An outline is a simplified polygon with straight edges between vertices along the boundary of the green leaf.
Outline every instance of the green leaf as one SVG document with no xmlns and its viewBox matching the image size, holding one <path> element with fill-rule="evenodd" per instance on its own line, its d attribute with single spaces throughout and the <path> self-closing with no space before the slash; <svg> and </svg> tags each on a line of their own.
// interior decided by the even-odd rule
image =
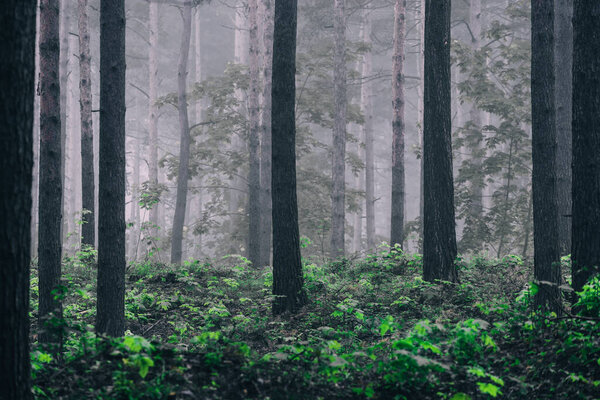
<svg viewBox="0 0 600 400">
<path fill-rule="evenodd" d="M 493 384 L 487 383 L 477 382 L 480 391 L 485 394 L 489 394 L 491 396 L 495 398 L 499 394 L 501 394 L 500 388 L 497 386 Z"/>
</svg>

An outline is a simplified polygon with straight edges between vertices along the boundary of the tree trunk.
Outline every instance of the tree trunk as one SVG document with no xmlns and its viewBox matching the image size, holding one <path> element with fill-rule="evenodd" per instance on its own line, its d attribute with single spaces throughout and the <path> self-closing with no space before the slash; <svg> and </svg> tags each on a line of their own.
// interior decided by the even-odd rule
<svg viewBox="0 0 600 400">
<path fill-rule="evenodd" d="M 157 104 L 158 96 L 158 46 L 159 24 L 158 2 L 150 1 L 149 6 L 149 107 L 149 183 L 154 190 L 158 187 L 158 108 Z M 154 204 L 150 210 L 149 218 L 151 225 L 151 236 L 156 236 L 158 223 L 158 210 L 159 204 Z"/>
<path fill-rule="evenodd" d="M 79 83 L 80 95 L 81 141 L 81 166 L 82 188 L 82 207 L 83 211 L 82 220 L 82 237 L 81 241 L 82 245 L 88 245 L 93 247 L 95 243 L 95 236 L 94 195 L 95 191 L 94 180 L 93 128 L 92 121 L 92 103 L 91 70 L 90 39 L 88 28 L 87 0 L 78 0 L 79 51 L 80 81 Z"/>
<path fill-rule="evenodd" d="M 425 82 L 424 71 L 424 46 L 425 42 L 424 38 L 425 30 L 425 0 L 420 0 L 420 5 L 418 14 L 419 22 L 419 55 L 417 59 L 417 68 L 419 72 L 420 81 L 417 87 L 418 102 L 417 106 L 419 143 L 421 151 L 420 163 L 419 190 L 419 216 L 420 220 L 419 229 L 419 234 L 420 242 L 418 248 L 422 253 L 423 241 L 424 207 L 424 159 L 423 154 L 424 142 L 423 144 L 424 136 L 423 128 L 424 126 L 424 86 Z"/>
<path fill-rule="evenodd" d="M 0 41 L 0 89 L 3 95 L 0 101 L 0 135 L 4 144 L 0 147 L 0 184 L 3 189 L 0 195 L 0 218 L 2 225 L 0 232 L 0 337 L 0 399 L 25 400 L 31 398 L 29 339 L 29 285 L 31 233 L 30 225 L 32 200 L 31 193 L 33 154 L 34 86 L 35 68 L 36 0 L 8 0 L 3 2 L 0 12 L 0 35 L 4 40 Z M 48 8 L 45 4 L 44 14 L 44 43 L 48 45 Z M 51 20 L 57 20 L 58 8 L 51 10 Z M 57 25 L 51 32 L 58 31 Z"/>
<path fill-rule="evenodd" d="M 248 258 L 257 268 L 260 264 L 261 258 L 260 199 L 260 169 L 259 148 L 260 142 L 259 85 L 260 74 L 259 67 L 259 48 L 258 25 L 258 0 L 249 0 L 249 74 L 250 82 L 248 96 L 249 126 L 249 172 L 248 176 L 249 194 L 248 202 L 249 224 L 248 247 Z"/>
<path fill-rule="evenodd" d="M 556 159 L 557 182 L 558 222 L 558 229 L 560 252 L 561 256 L 571 254 L 571 215 L 572 203 L 571 199 L 572 159 L 572 57 L 567 56 L 573 54 L 573 27 L 572 23 L 573 7 L 573 0 L 555 0 L 555 66 L 556 80 L 555 84 L 556 102 L 557 160 Z"/>
<path fill-rule="evenodd" d="M 439 279 L 454 282 L 458 280 L 457 272 L 454 262 L 457 254 L 455 222 L 452 152 L 451 143 L 451 95 L 450 72 L 450 0 L 426 0 L 425 17 L 425 57 L 424 74 L 425 78 L 424 97 L 424 145 L 423 149 L 424 165 L 424 222 L 423 259 L 424 279 L 428 281 Z"/>
<path fill-rule="evenodd" d="M 69 48 L 69 39 L 70 17 L 68 5 L 68 0 L 59 0 L 60 5 L 59 14 L 59 29 L 60 51 L 59 69 L 60 89 L 60 118 L 61 146 L 62 150 L 60 171 L 63 187 L 61 194 L 62 221 L 61 230 L 61 241 L 64 248 L 67 240 L 68 228 L 69 222 L 66 203 L 64 194 L 67 180 L 66 169 L 66 160 L 69 154 L 66 152 L 67 134 L 67 106 L 68 96 L 69 60 L 72 49 Z"/>
<path fill-rule="evenodd" d="M 363 55 L 362 72 L 363 82 L 361 86 L 361 97 L 362 109 L 365 120 L 363 127 L 363 134 L 365 142 L 365 184 L 366 206 L 366 220 L 367 250 L 371 251 L 376 248 L 375 239 L 376 230 L 375 227 L 375 201 L 374 148 L 373 125 L 373 107 L 372 103 L 373 91 L 371 79 L 372 71 L 372 52 L 368 51 Z M 365 5 L 363 20 L 362 40 L 365 44 L 370 45 L 372 28 L 371 19 L 371 10 L 369 5 Z"/>
<path fill-rule="evenodd" d="M 53 292 L 60 285 L 61 273 L 61 257 L 62 241 L 61 234 L 62 212 L 62 176 L 61 172 L 62 146 L 60 100 L 59 59 L 60 46 L 59 37 L 59 7 L 58 0 L 41 0 L 40 5 L 40 36 L 39 40 L 40 52 L 40 164 L 38 261 L 39 275 L 39 326 L 41 330 L 39 338 L 41 343 L 60 343 L 60 333 L 46 327 L 46 321 L 53 315 L 60 319 L 62 312 L 60 303 L 54 300 Z"/>
<path fill-rule="evenodd" d="M 296 61 L 297 0 L 275 0 L 272 88 L 272 184 L 273 230 L 273 292 L 275 296 L 272 312 L 277 315 L 287 311 L 296 313 L 307 301 L 303 286 L 303 281 L 299 234 L 296 186 L 295 121 L 295 83 Z"/>
<path fill-rule="evenodd" d="M 353 252 L 358 253 L 363 250 L 362 245 L 363 215 L 364 206 L 363 205 L 364 201 L 361 197 L 359 200 L 358 207 L 354 216 L 353 233 Z M 356 151 L 360 159 L 362 159 L 364 152 L 362 144 L 364 140 L 363 132 L 361 133 L 356 125 L 351 125 L 357 128 L 352 131 L 358 137 L 358 141 L 356 144 Z M 355 178 L 355 189 L 359 192 L 364 192 L 365 182 L 365 173 L 360 173 Z"/>
<path fill-rule="evenodd" d="M 249 41 L 247 25 L 247 20 L 245 16 L 245 1 L 239 0 L 236 5 L 235 16 L 234 51 L 234 63 L 244 65 L 248 64 L 249 46 Z M 243 194 L 245 187 L 245 183 L 240 179 L 239 174 L 235 174 L 231 182 L 232 187 L 229 191 L 229 212 L 233 214 L 240 213 L 241 192 Z M 235 97 L 239 104 L 238 111 L 241 115 L 246 116 L 246 100 L 244 91 L 240 89 L 236 89 L 235 93 Z M 231 150 L 235 152 L 241 152 L 243 147 L 243 142 L 239 135 L 233 135 L 231 142 Z M 236 251 L 234 246 L 232 244 L 232 251 Z"/>
<path fill-rule="evenodd" d="M 186 0 L 184 4 L 183 14 L 183 27 L 179 60 L 178 65 L 178 106 L 180 130 L 180 144 L 179 165 L 177 183 L 176 204 L 173 223 L 172 233 L 171 264 L 180 264 L 182 260 L 182 245 L 188 187 L 190 148 L 190 136 L 186 93 L 187 86 L 188 63 L 191 35 L 191 19 L 192 7 L 191 0 Z"/>
<path fill-rule="evenodd" d="M 574 0 L 573 26 L 574 31 L 573 72 L 573 123 L 572 127 L 573 139 L 573 186 L 572 190 L 573 200 L 572 251 L 573 273 L 572 281 L 574 290 L 579 292 L 589 279 L 600 272 L 600 201 L 600 163 L 597 158 L 600 153 L 600 77 L 598 73 L 600 66 L 600 3 L 580 0 Z"/>
<path fill-rule="evenodd" d="M 483 233 L 480 228 L 482 224 L 483 214 L 483 191 L 485 184 L 483 172 L 481 172 L 473 177 L 471 184 L 471 204 L 468 223 L 473 231 L 474 237 L 479 245 L 479 250 L 483 250 Z M 472 163 L 477 170 L 481 171 L 482 163 L 482 157 L 485 151 L 483 147 L 484 140 L 482 126 L 481 113 L 474 103 L 470 105 L 469 117 L 472 125 L 471 129 L 475 130 L 478 140 L 470 146 Z M 481 0 L 471 0 L 470 5 L 470 25 L 472 37 L 471 45 L 474 51 L 479 51 L 481 47 Z"/>
<path fill-rule="evenodd" d="M 200 7 L 196 7 L 195 19 L 194 23 L 195 47 L 194 53 L 195 59 L 195 80 L 198 84 L 203 81 L 202 68 L 202 28 Z M 203 204 L 202 173 L 197 176 L 198 191 L 196 204 L 198 212 L 196 218 L 201 219 L 203 215 Z M 204 116 L 204 99 L 197 101 L 195 110 L 197 123 L 203 122 Z M 195 257 L 200 258 L 202 250 L 202 234 L 199 233 L 195 241 Z"/>
<path fill-rule="evenodd" d="M 124 0 L 101 0 L 100 7 L 100 111 L 99 184 L 98 234 L 98 274 L 96 332 L 113 336 L 123 336 L 125 324 L 124 309 L 126 252 L 125 245 L 126 232 L 125 225 L 125 171 L 126 167 L 125 152 L 125 15 Z"/>
<path fill-rule="evenodd" d="M 392 195 L 391 218 L 391 232 L 390 243 L 392 246 L 396 244 L 403 245 L 404 235 L 404 214 L 405 192 L 404 140 L 404 53 L 406 0 L 396 0 L 395 9 L 394 40 L 394 45 L 392 82 L 393 100 L 393 110 L 392 129 L 393 133 L 392 150 Z"/>
<path fill-rule="evenodd" d="M 347 99 L 346 90 L 346 57 L 345 42 L 346 38 L 345 15 L 345 0 L 334 0 L 334 25 L 335 37 L 334 60 L 334 117 L 333 140 L 332 179 L 332 205 L 331 238 L 331 258 L 344 257 L 345 247 L 345 163 Z"/>
<path fill-rule="evenodd" d="M 558 220 L 556 188 L 556 130 L 555 107 L 554 34 L 554 0 L 532 0 L 532 23 L 531 27 L 532 49 L 531 73 L 532 117 L 532 156 L 533 166 L 532 179 L 534 235 L 534 277 L 540 284 L 540 288 L 535 297 L 535 304 L 549 310 L 560 311 L 560 293 L 558 287 L 560 283 L 560 256 L 558 242 Z"/>
<path fill-rule="evenodd" d="M 261 200 L 260 210 L 261 214 L 260 220 L 261 226 L 260 242 L 261 253 L 260 265 L 269 265 L 271 253 L 272 217 L 271 190 L 271 115 L 272 102 L 271 100 L 272 80 L 273 23 L 273 0 L 262 0 L 261 4 L 263 8 L 262 13 L 264 19 L 262 23 L 263 29 L 263 100 L 261 112 L 261 142 L 260 146 Z"/>
</svg>

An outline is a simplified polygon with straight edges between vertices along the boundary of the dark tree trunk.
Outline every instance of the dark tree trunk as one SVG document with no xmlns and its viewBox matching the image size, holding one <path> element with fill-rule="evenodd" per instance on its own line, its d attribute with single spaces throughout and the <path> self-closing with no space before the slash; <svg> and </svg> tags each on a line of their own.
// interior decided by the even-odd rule
<svg viewBox="0 0 600 400">
<path fill-rule="evenodd" d="M 13 400 L 31 399 L 30 380 L 29 328 L 29 280 L 31 229 L 30 225 L 32 200 L 31 193 L 33 154 L 33 143 L 35 52 L 36 0 L 8 0 L 3 2 L 0 12 L 0 46 L 0 88 L 2 95 L 0 102 L 0 136 L 4 144 L 0 147 L 0 184 L 2 189 L 0 196 L 0 220 L 3 224 L 0 233 L 0 399 Z"/>
<path fill-rule="evenodd" d="M 396 0 L 395 9 L 394 40 L 393 69 L 392 79 L 393 103 L 393 110 L 392 129 L 393 133 L 392 148 L 392 195 L 391 218 L 391 232 L 390 243 L 392 246 L 396 244 L 403 245 L 404 235 L 404 214 L 405 192 L 404 143 L 404 53 L 406 0 Z"/>
<path fill-rule="evenodd" d="M 60 5 L 59 8 L 59 30 L 60 52 L 59 70 L 60 88 L 60 117 L 61 149 L 62 147 L 60 173 L 63 184 L 61 195 L 62 219 L 61 224 L 61 242 L 63 246 L 67 243 L 69 216 L 67 212 L 67 203 L 65 199 L 65 191 L 67 179 L 66 168 L 66 159 L 68 154 L 66 150 L 67 146 L 67 120 L 69 73 L 69 60 L 72 49 L 69 48 L 69 31 L 71 26 L 70 9 L 68 6 L 68 0 L 59 0 Z"/>
<path fill-rule="evenodd" d="M 299 236 L 296 184 L 295 123 L 295 83 L 296 61 L 297 0 L 275 0 L 274 42 L 273 47 L 272 96 L 272 179 L 273 255 L 273 293 L 276 297 L 273 303 L 273 314 L 280 314 L 287 311 L 295 312 L 306 303 L 306 295 L 304 291 Z"/>
<path fill-rule="evenodd" d="M 186 93 L 187 89 L 187 83 L 188 63 L 191 35 L 191 22 L 192 6 L 191 1 L 185 1 L 183 12 L 183 27 L 179 60 L 178 67 L 178 105 L 180 129 L 180 144 L 179 165 L 177 183 L 176 204 L 172 232 L 171 264 L 181 264 L 182 257 L 183 228 L 185 220 L 185 214 L 187 199 L 189 169 L 190 147 L 190 138 L 188 114 L 187 99 Z"/>
<path fill-rule="evenodd" d="M 40 169 L 38 263 L 39 273 L 39 326 L 41 330 L 39 338 L 41 343 L 57 343 L 61 340 L 58 332 L 45 328 L 45 323 L 52 314 L 57 318 L 61 318 L 61 304 L 55 300 L 52 292 L 60 286 L 61 270 L 61 258 L 62 182 L 61 163 L 62 157 L 59 64 L 60 55 L 59 26 L 59 0 L 41 0 L 40 5 L 40 36 L 39 40 L 40 56 Z"/>
<path fill-rule="evenodd" d="M 249 217 L 248 258 L 254 266 L 260 266 L 261 256 L 261 231 L 260 219 L 261 215 L 260 210 L 260 160 L 259 155 L 260 135 L 259 128 L 260 124 L 259 103 L 259 48 L 258 25 L 258 0 L 249 0 L 249 71 L 250 83 L 248 97 L 249 131 L 249 173 L 248 177 L 249 189 L 248 207 Z"/>
<path fill-rule="evenodd" d="M 600 2 L 594 2 L 575 0 L 573 24 L 574 35 L 573 68 L 573 122 L 572 126 L 573 140 L 573 183 L 572 236 L 573 288 L 579 292 L 588 279 L 600 272 L 600 162 L 598 156 L 600 152 L 600 76 L 598 72 L 600 68 Z"/>
<path fill-rule="evenodd" d="M 532 50 L 531 73 L 532 113 L 532 153 L 533 169 L 532 176 L 534 239 L 534 276 L 541 286 L 535 297 L 535 304 L 549 310 L 560 311 L 560 293 L 558 287 L 560 283 L 560 256 L 558 242 L 558 220 L 556 188 L 556 149 L 557 143 L 555 111 L 554 30 L 554 0 L 532 0 L 532 23 L 531 30 Z"/>
<path fill-rule="evenodd" d="M 88 245 L 93 247 L 95 243 L 95 231 L 94 200 L 95 196 L 94 175 L 94 164 L 92 110 L 91 67 L 90 44 L 90 38 L 88 28 L 87 0 L 78 0 L 78 20 L 79 34 L 80 98 L 81 136 L 82 208 L 84 212 L 82 219 L 83 224 L 82 229 L 82 236 L 81 240 L 82 244 Z"/>
<path fill-rule="evenodd" d="M 424 146 L 423 150 L 424 186 L 424 222 L 423 258 L 424 280 L 431 281 L 438 279 L 456 282 L 458 278 L 454 263 L 457 253 L 455 226 L 453 175 L 451 140 L 451 97 L 450 74 L 450 18 L 451 0 L 427 0 L 425 11 L 425 57 L 424 74 L 425 78 L 424 95 Z"/>
<path fill-rule="evenodd" d="M 126 255 L 125 240 L 125 171 L 126 167 L 125 152 L 125 20 L 124 0 L 101 0 L 100 7 L 100 111 L 99 186 L 98 239 L 98 274 L 96 331 L 111 336 L 123 336 L 125 326 L 124 309 Z"/>
<path fill-rule="evenodd" d="M 344 257 L 345 247 L 345 163 L 347 99 L 346 92 L 346 66 L 345 45 L 346 37 L 345 32 L 346 28 L 345 21 L 345 0 L 334 0 L 334 27 L 335 33 L 334 66 L 334 117 L 333 140 L 332 179 L 332 210 L 331 233 L 331 258 Z"/>
<path fill-rule="evenodd" d="M 572 57 L 567 56 L 573 53 L 573 28 L 572 24 L 573 6 L 572 0 L 555 0 L 555 33 L 556 111 L 557 151 L 556 157 L 558 216 L 558 228 L 560 252 L 561 256 L 571 254 L 571 210 L 572 206 L 571 195 L 572 139 L 571 125 L 572 121 Z"/>
<path fill-rule="evenodd" d="M 271 100 L 272 80 L 273 23 L 273 0 L 262 0 L 264 21 L 262 22 L 264 27 L 263 44 L 263 97 L 261 123 L 260 168 L 261 178 L 261 204 L 260 208 L 261 215 L 260 219 L 261 227 L 261 258 L 260 265 L 270 265 L 271 247 L 272 221 L 271 188 L 271 111 L 272 104 Z"/>
</svg>

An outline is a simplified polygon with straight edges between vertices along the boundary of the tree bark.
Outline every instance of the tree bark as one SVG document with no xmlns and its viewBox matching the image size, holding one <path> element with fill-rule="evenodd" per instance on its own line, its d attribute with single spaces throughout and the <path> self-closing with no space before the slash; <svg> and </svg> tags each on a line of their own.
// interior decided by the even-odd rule
<svg viewBox="0 0 600 400">
<path fill-rule="evenodd" d="M 458 280 L 457 272 L 454 262 L 457 254 L 455 222 L 452 152 L 451 145 L 451 96 L 450 73 L 450 18 L 451 0 L 426 0 L 425 16 L 424 113 L 424 225 L 423 258 L 424 279 L 428 281 L 439 279 L 454 282 Z"/>
<path fill-rule="evenodd" d="M 261 200 L 260 210 L 261 214 L 260 220 L 261 254 L 260 265 L 269 265 L 271 256 L 272 213 L 271 194 L 271 115 L 272 102 L 271 100 L 272 80 L 273 28 L 273 0 L 262 0 L 261 4 L 263 8 L 262 13 L 264 19 L 262 23 L 263 29 L 263 101 L 261 111 L 261 142 L 260 146 Z"/>
<path fill-rule="evenodd" d="M 126 254 L 125 241 L 126 236 L 125 223 L 125 110 L 125 13 L 124 0 L 101 0 L 100 7 L 100 111 L 99 182 L 98 236 L 98 275 L 96 332 L 113 336 L 122 336 L 125 328 L 124 306 Z"/>
<path fill-rule="evenodd" d="M 295 122 L 295 82 L 296 60 L 297 0 L 275 0 L 272 88 L 272 183 L 273 229 L 273 293 L 275 297 L 272 310 L 274 314 L 298 311 L 307 301 L 303 286 L 303 281 L 299 234 L 296 183 Z"/>
<path fill-rule="evenodd" d="M 346 57 L 345 42 L 346 38 L 345 13 L 345 0 L 334 0 L 334 28 L 335 34 L 334 57 L 334 117 L 333 140 L 332 179 L 332 205 L 331 238 L 331 258 L 343 257 L 345 250 L 345 162 L 347 98 L 346 89 Z"/>
<path fill-rule="evenodd" d="M 203 78 L 202 61 L 202 28 L 200 7 L 196 7 L 195 19 L 194 23 L 195 47 L 194 55 L 195 59 L 195 81 L 198 83 L 202 82 Z M 197 195 L 197 201 L 196 205 L 198 210 L 197 218 L 202 218 L 203 214 L 203 189 L 201 189 L 203 180 L 201 173 L 197 178 L 198 185 L 200 188 Z M 203 122 L 204 116 L 204 99 L 197 101 L 195 110 L 197 123 Z M 197 237 L 195 246 L 196 250 L 194 254 L 198 258 L 200 258 L 202 250 L 202 234 L 198 234 Z"/>
<path fill-rule="evenodd" d="M 186 0 L 184 4 L 183 13 L 183 27 L 178 68 L 178 106 L 180 130 L 180 145 L 179 164 L 177 182 L 176 204 L 173 223 L 172 233 L 171 264 L 180 264 L 182 259 L 183 225 L 184 227 L 188 187 L 190 148 L 190 138 L 188 114 L 186 90 L 187 92 L 187 85 L 188 63 L 191 35 L 191 21 L 192 5 L 190 0 Z"/>
<path fill-rule="evenodd" d="M 91 67 L 90 40 L 88 28 L 87 0 L 78 0 L 78 20 L 79 36 L 80 98 L 81 138 L 81 166 L 82 188 L 82 207 L 83 211 L 82 220 L 82 236 L 81 241 L 82 245 L 88 245 L 93 247 L 95 244 L 95 218 L 94 214 L 95 204 L 94 165 L 92 108 Z"/>
<path fill-rule="evenodd" d="M 420 81 L 417 90 L 418 99 L 417 108 L 418 121 L 419 143 L 421 151 L 420 163 L 419 190 L 419 219 L 420 217 L 419 231 L 420 243 L 418 247 L 422 253 L 423 242 L 424 208 L 424 159 L 423 154 L 424 142 L 424 133 L 423 129 L 424 125 L 424 86 L 425 82 L 424 71 L 424 47 L 425 41 L 424 37 L 425 31 L 425 0 L 420 0 L 420 4 L 418 13 L 419 25 L 419 55 L 417 59 L 417 68 L 419 72 Z"/>
<path fill-rule="evenodd" d="M 0 184 L 3 189 L 0 195 L 0 218 L 2 225 L 0 232 L 0 339 L 0 399 L 21 400 L 31 399 L 29 339 L 29 287 L 31 232 L 30 226 L 32 201 L 31 193 L 33 154 L 34 86 L 35 68 L 36 0 L 6 0 L 0 9 L 0 51 L 3 56 L 0 60 L 0 89 L 3 95 L 0 101 L 0 136 L 4 144 L 0 147 Z M 47 43 L 47 29 L 45 29 L 44 43 Z"/>
<path fill-rule="evenodd" d="M 573 9 L 573 0 L 555 0 L 555 39 L 556 107 L 557 153 L 556 167 L 557 177 L 558 222 L 560 255 L 567 255 L 571 253 L 571 219 L 572 199 L 571 195 L 572 165 L 572 57 L 567 56 L 573 54 L 573 27 L 572 23 Z"/>
<path fill-rule="evenodd" d="M 598 158 L 600 151 L 600 74 L 600 57 L 600 3 L 580 0 L 574 0 L 573 35 L 573 122 L 572 126 L 573 142 L 573 180 L 572 193 L 573 197 L 572 218 L 572 252 L 573 274 L 572 279 L 574 291 L 580 291 L 589 279 L 600 272 L 600 162 Z"/>
<path fill-rule="evenodd" d="M 152 188 L 158 188 L 158 108 L 157 104 L 158 96 L 158 46 L 159 24 L 159 6 L 157 2 L 149 2 L 149 105 L 149 181 Z M 149 217 L 151 225 L 151 236 L 156 236 L 157 231 L 156 227 L 159 225 L 158 210 L 159 204 L 154 204 L 150 210 Z"/>
<path fill-rule="evenodd" d="M 468 224 L 471 228 L 479 246 L 479 250 L 483 250 L 483 233 L 480 228 L 483 217 L 483 190 L 485 185 L 483 171 L 471 181 L 471 204 Z M 481 171 L 482 161 L 483 143 L 485 139 L 483 136 L 481 113 L 474 103 L 470 105 L 469 116 L 472 126 L 470 128 L 477 131 L 478 140 L 470 146 L 471 154 L 471 159 L 474 167 Z M 481 0 L 471 0 L 469 9 L 470 17 L 469 25 L 471 30 L 472 38 L 471 44 L 474 51 L 479 51 L 481 47 Z"/>
<path fill-rule="evenodd" d="M 372 103 L 373 91 L 372 82 L 370 81 L 372 73 L 372 52 L 370 50 L 363 55 L 362 72 L 363 82 L 361 86 L 361 98 L 362 108 L 365 120 L 363 127 L 363 134 L 365 142 L 365 184 L 366 206 L 366 220 L 367 250 L 370 251 L 374 250 L 376 246 L 375 239 L 376 230 L 375 219 L 375 196 L 374 151 L 373 122 L 373 101 Z M 364 9 L 363 22 L 362 39 L 365 44 L 371 46 L 371 34 L 372 30 L 371 15 L 371 7 L 367 4 Z"/>
<path fill-rule="evenodd" d="M 61 146 L 62 150 L 60 172 L 63 185 L 61 193 L 62 220 L 61 231 L 61 241 L 64 248 L 67 240 L 67 235 L 69 231 L 68 226 L 69 221 L 68 218 L 67 207 L 64 194 L 67 180 L 66 169 L 66 160 L 69 154 L 65 151 L 67 146 L 67 111 L 69 72 L 69 61 L 71 50 L 69 47 L 69 29 L 71 24 L 68 4 L 68 0 L 59 0 L 60 5 L 59 14 L 59 29 L 60 51 L 59 69 L 60 89 L 60 118 Z"/>
<path fill-rule="evenodd" d="M 560 280 L 560 256 L 558 242 L 558 220 L 556 188 L 556 147 L 557 143 L 555 112 L 554 29 L 554 0 L 532 0 L 532 23 L 531 27 L 532 49 L 531 73 L 532 115 L 532 156 L 533 166 L 532 179 L 534 235 L 534 275 L 537 282 L 542 282 L 534 300 L 536 305 L 548 310 L 559 311 L 561 307 L 559 290 Z"/>
<path fill-rule="evenodd" d="M 41 0 L 40 5 L 40 36 L 39 40 L 40 54 L 40 169 L 38 263 L 39 273 L 39 326 L 41 330 L 39 338 L 41 343 L 60 343 L 60 333 L 46 327 L 46 321 L 53 316 L 61 318 L 62 311 L 60 302 L 54 300 L 53 292 L 60 285 L 61 273 L 61 259 L 62 239 L 61 235 L 62 213 L 62 144 L 61 125 L 59 63 L 60 57 L 59 20 L 59 0 Z"/>
<path fill-rule="evenodd" d="M 259 130 L 260 128 L 259 81 L 260 77 L 259 64 L 258 10 L 258 0 L 249 0 L 249 76 L 250 80 L 248 96 L 249 126 L 249 172 L 248 176 L 249 194 L 248 202 L 249 222 L 248 249 L 248 258 L 252 263 L 256 267 L 260 266 L 261 258 L 261 228 L 260 219 L 261 215 L 260 210 L 260 160 L 259 156 L 260 134 Z"/>
<path fill-rule="evenodd" d="M 396 244 L 403 246 L 404 236 L 404 214 L 405 192 L 404 140 L 404 53 L 406 0 L 396 0 L 395 9 L 393 68 L 392 78 L 393 104 L 393 110 L 392 129 L 393 133 L 392 150 L 392 189 L 391 230 L 390 243 L 392 246 Z"/>
</svg>

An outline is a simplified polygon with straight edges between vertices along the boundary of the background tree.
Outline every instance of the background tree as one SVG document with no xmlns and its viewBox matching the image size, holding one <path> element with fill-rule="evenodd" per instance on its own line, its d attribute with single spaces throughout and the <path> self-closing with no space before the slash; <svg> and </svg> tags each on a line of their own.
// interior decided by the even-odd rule
<svg viewBox="0 0 600 400">
<path fill-rule="evenodd" d="M 425 57 L 424 74 L 425 78 L 424 95 L 424 139 L 423 143 L 424 171 L 424 215 L 423 260 L 424 279 L 428 281 L 439 279 L 456 282 L 458 278 L 454 263 L 457 253 L 455 226 L 454 195 L 452 168 L 451 127 L 451 116 L 450 57 L 450 0 L 427 0 L 425 10 Z"/>
<path fill-rule="evenodd" d="M 273 58 L 272 85 L 272 196 L 273 218 L 273 293 L 276 297 L 273 303 L 273 314 L 279 314 L 287 311 L 295 312 L 306 303 L 306 295 L 304 291 L 299 236 L 296 187 L 295 92 L 297 9 L 297 0 L 275 0 Z"/>
<path fill-rule="evenodd" d="M 260 118 L 259 89 L 260 91 L 259 49 L 260 45 L 258 31 L 258 0 L 249 0 L 249 15 L 248 19 L 249 27 L 249 80 L 248 105 L 249 130 L 248 135 L 249 162 L 248 183 L 249 194 L 248 199 L 249 228 L 248 239 L 248 258 L 255 266 L 259 266 L 261 261 L 261 236 L 262 232 L 260 219 L 261 215 L 260 208 L 260 158 L 259 154 L 260 138 Z"/>
<path fill-rule="evenodd" d="M 336 258 L 344 255 L 345 249 L 345 165 L 347 100 L 346 89 L 346 35 L 345 0 L 334 0 L 334 21 L 335 39 L 333 72 L 334 76 L 334 107 L 333 146 L 332 173 L 332 201 L 331 234 L 331 257 Z"/>
<path fill-rule="evenodd" d="M 575 0 L 573 15 L 573 113 L 572 133 L 573 137 L 573 185 L 572 192 L 573 198 L 572 253 L 573 273 L 572 280 L 574 291 L 580 291 L 585 283 L 593 276 L 600 272 L 600 194 L 600 164 L 597 159 L 600 152 L 600 77 L 598 73 L 600 65 L 600 3 L 580 0 Z"/>
<path fill-rule="evenodd" d="M 393 134 L 392 149 L 392 208 L 390 245 L 396 244 L 403 245 L 404 235 L 404 217 L 405 187 L 404 164 L 404 57 L 405 22 L 406 0 L 396 0 L 395 6 L 394 43 L 392 89 L 393 109 L 392 130 Z"/>
<path fill-rule="evenodd" d="M 273 4 L 273 0 L 261 0 L 260 6 L 263 8 L 262 12 L 263 20 L 261 23 L 263 27 L 262 47 L 263 73 L 262 105 L 261 110 L 261 141 L 260 146 L 261 200 L 260 210 L 261 238 L 261 265 L 270 265 L 271 247 L 272 223 L 271 188 L 271 113 L 272 104 L 271 100 L 272 78 L 273 26 L 274 11 Z"/>
<path fill-rule="evenodd" d="M 125 173 L 125 16 L 124 0 L 101 0 L 100 7 L 100 133 L 99 168 L 98 252 L 97 307 L 96 331 L 111 336 L 122 336 L 125 328 L 124 303 L 125 289 Z"/>
<path fill-rule="evenodd" d="M 91 246 L 95 246 L 95 218 L 94 214 L 95 206 L 95 190 L 93 134 L 92 103 L 91 63 L 90 40 L 88 25 L 87 0 L 78 0 L 79 57 L 80 79 L 79 85 L 80 93 L 81 144 L 81 153 L 82 207 L 84 211 L 82 217 L 83 227 L 82 225 L 81 243 Z"/>
<path fill-rule="evenodd" d="M 560 283 L 560 256 L 558 244 L 558 222 L 556 174 L 556 130 L 555 107 L 554 32 L 554 0 L 533 0 L 531 10 L 531 41 L 532 51 L 531 74 L 532 116 L 532 160 L 533 164 L 532 179 L 533 202 L 534 240 L 534 276 L 541 286 L 535 297 L 535 304 L 557 312 L 561 309 L 559 287 Z"/>
<path fill-rule="evenodd" d="M 149 140 L 149 144 L 148 175 L 150 192 L 156 192 L 159 186 L 158 175 L 158 126 L 159 112 L 157 103 L 158 97 L 158 56 L 159 14 L 159 4 L 155 1 L 149 1 L 149 20 L 148 24 L 149 36 L 148 58 L 149 56 L 148 69 L 149 75 L 148 80 L 149 86 L 148 90 L 149 98 L 149 116 L 148 120 Z M 149 219 L 152 235 L 155 236 L 158 223 L 158 203 L 151 205 Z"/>
<path fill-rule="evenodd" d="M 41 343 L 58 343 L 60 337 L 58 332 L 46 328 L 46 322 L 51 318 L 61 318 L 61 307 L 53 292 L 59 288 L 61 276 L 61 261 L 62 181 L 61 164 L 62 160 L 60 95 L 59 66 L 60 53 L 59 30 L 59 0 L 41 0 L 40 5 L 40 33 L 39 38 L 40 60 L 40 80 L 39 84 L 40 102 L 40 165 L 38 258 L 39 278 L 39 326 L 41 330 L 39 338 Z"/>
<path fill-rule="evenodd" d="M 176 264 L 180 264 L 182 259 L 182 247 L 188 189 L 190 146 L 191 141 L 188 115 L 187 94 L 187 81 L 189 54 L 191 37 L 191 24 L 192 4 L 191 0 L 185 0 L 182 11 L 183 21 L 183 27 L 178 65 L 178 102 L 177 100 L 179 118 L 180 134 L 179 165 L 177 179 L 176 206 L 173 220 L 171 254 L 171 263 Z"/>
<path fill-rule="evenodd" d="M 0 10 L 0 50 L 3 56 L 0 62 L 0 89 L 3 95 L 0 101 L 0 135 L 2 142 L 0 149 L 0 184 L 3 188 L 0 198 L 0 218 L 3 227 L 0 231 L 0 315 L 0 399 L 23 400 L 31 398 L 30 383 L 29 326 L 28 310 L 29 306 L 30 237 L 32 165 L 33 161 L 33 140 L 35 56 L 36 1 L 10 0 L 5 2 Z"/>
<path fill-rule="evenodd" d="M 374 156 L 373 107 L 373 93 L 372 70 L 373 59 L 372 50 L 364 51 L 362 62 L 362 77 L 363 81 L 361 87 L 361 102 L 364 119 L 364 123 L 362 127 L 364 141 L 365 165 L 365 199 L 367 248 L 370 252 L 375 249 L 376 245 L 375 232 L 376 234 L 375 207 L 375 163 Z M 372 46 L 371 36 L 372 34 L 371 7 L 368 3 L 363 10 L 362 41 L 367 48 Z"/>
</svg>

